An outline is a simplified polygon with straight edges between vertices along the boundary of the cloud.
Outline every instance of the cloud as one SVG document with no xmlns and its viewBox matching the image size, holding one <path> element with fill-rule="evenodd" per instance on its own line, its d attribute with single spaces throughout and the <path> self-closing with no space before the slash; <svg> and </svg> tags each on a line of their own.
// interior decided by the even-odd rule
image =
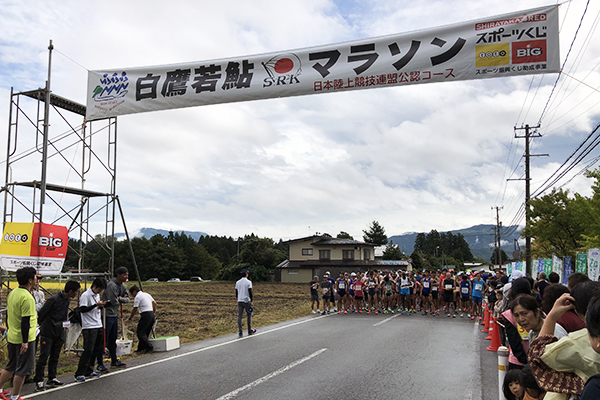
<svg viewBox="0 0 600 400">
<path fill-rule="evenodd" d="M 525 77 L 423 85 L 277 99 L 156 112 L 120 117 L 118 124 L 117 190 L 130 231 L 146 227 L 205 232 L 236 237 L 253 232 L 261 236 L 291 238 L 319 231 L 335 234 L 343 229 L 359 239 L 372 220 L 378 220 L 390 235 L 407 231 L 447 230 L 495 222 L 489 208 L 505 200 L 505 225 L 512 218 L 523 198 L 522 181 L 507 185 L 505 180 L 516 166 L 522 151 L 522 139 L 514 139 L 513 127 L 523 122 L 535 124 L 551 92 L 556 75 L 544 77 Z M 266 0 L 243 2 L 230 0 L 213 3 L 180 0 L 168 3 L 155 1 L 105 2 L 101 4 L 74 1 L 8 2 L 0 18 L 0 110 L 9 110 L 10 85 L 18 91 L 42 87 L 46 78 L 48 40 L 53 39 L 52 88 L 55 93 L 83 103 L 88 69 L 169 64 L 293 49 L 433 27 L 547 4 L 541 0 L 484 3 L 477 1 L 341 1 L 311 0 L 285 3 Z M 537 151 L 550 153 L 552 157 L 536 160 L 532 173 L 536 183 L 550 175 L 596 123 L 600 98 L 594 90 L 565 76 L 547 112 L 548 121 Z M 596 88 L 600 78 L 594 70 L 600 43 L 587 18 L 573 53 L 570 74 Z M 573 2 L 567 14 L 561 7 L 563 58 L 584 8 Z M 105 192 L 111 188 L 102 166 L 96 162 L 85 183 L 88 188 Z M 77 186 L 79 177 L 62 169 L 58 156 L 52 180 Z M 37 160 L 14 172 L 21 179 L 39 176 Z M 56 116 L 52 116 L 52 134 L 65 132 L 69 127 Z M 577 178 L 569 186 L 584 191 L 585 179 Z M 69 161 L 80 163 L 75 147 L 66 153 Z M 106 148 L 103 130 L 94 137 L 94 143 Z M 0 114 L 0 126 L 9 126 L 6 112 Z M 0 131 L 0 143 L 6 143 L 5 132 Z M 77 202 L 63 198 L 63 203 L 75 206 Z M 598 13 L 596 3 L 587 15 Z"/>
</svg>

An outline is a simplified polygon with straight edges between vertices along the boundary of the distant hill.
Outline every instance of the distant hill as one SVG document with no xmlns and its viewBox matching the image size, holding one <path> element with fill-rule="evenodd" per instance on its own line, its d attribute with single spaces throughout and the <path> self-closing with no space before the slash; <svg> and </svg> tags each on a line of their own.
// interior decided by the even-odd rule
<svg viewBox="0 0 600 400">
<path fill-rule="evenodd" d="M 142 228 L 141 230 L 134 232 L 130 232 L 130 237 L 144 237 L 148 239 L 157 234 L 160 234 L 167 237 L 169 233 L 169 230 L 158 229 L 150 228 Z M 208 236 L 208 234 L 203 232 L 183 231 L 172 231 L 175 233 L 185 233 L 186 236 L 192 237 L 196 241 L 202 236 Z M 115 233 L 115 237 L 118 239 L 125 239 L 125 233 Z"/>
<path fill-rule="evenodd" d="M 476 257 L 482 257 L 486 262 L 490 260 L 493 251 L 494 233 L 495 225 L 477 225 L 466 229 L 450 230 L 454 234 L 462 234 L 469 245 L 472 253 Z M 410 254 L 413 252 L 415 239 L 418 233 L 413 232 L 389 237 L 387 238 L 395 243 L 406 254 Z M 520 238 L 521 229 L 517 227 L 514 233 L 507 237 L 502 237 L 502 248 L 510 258 L 514 248 L 514 239 Z M 513 227 L 504 227 L 504 230 L 512 230 Z M 441 233 L 446 231 L 438 231 Z"/>
</svg>

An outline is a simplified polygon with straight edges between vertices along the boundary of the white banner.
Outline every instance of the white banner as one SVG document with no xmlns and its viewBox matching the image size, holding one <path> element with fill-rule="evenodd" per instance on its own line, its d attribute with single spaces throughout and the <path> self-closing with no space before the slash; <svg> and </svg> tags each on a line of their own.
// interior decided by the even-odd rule
<svg viewBox="0 0 600 400">
<path fill-rule="evenodd" d="M 560 281 L 562 281 L 563 271 L 563 260 L 554 255 L 552 257 L 552 272 L 554 272 L 558 274 L 560 278 Z"/>
<path fill-rule="evenodd" d="M 593 248 L 588 250 L 588 260 L 587 258 L 588 266 L 588 277 L 593 281 L 597 281 L 600 274 L 599 261 L 600 263 L 600 249 Z"/>
<path fill-rule="evenodd" d="M 445 82 L 555 72 L 559 71 L 558 5 L 554 5 L 441 27 L 344 43 L 251 56 L 150 67 L 90 71 L 88 75 L 87 108 L 87 119 L 92 120 L 127 114 L 221 103 L 334 92 L 435 82 Z"/>
</svg>

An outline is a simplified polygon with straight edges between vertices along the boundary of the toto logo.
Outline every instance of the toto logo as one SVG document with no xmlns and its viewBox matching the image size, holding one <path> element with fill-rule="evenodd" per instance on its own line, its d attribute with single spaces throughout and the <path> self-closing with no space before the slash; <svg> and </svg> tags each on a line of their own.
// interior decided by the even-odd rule
<svg viewBox="0 0 600 400">
<path fill-rule="evenodd" d="M 4 236 L 4 241 L 7 242 L 21 242 L 25 243 L 28 239 L 28 235 L 26 234 L 22 234 L 16 233 L 18 234 L 12 233 L 6 233 Z"/>
<path fill-rule="evenodd" d="M 499 51 L 492 51 L 482 52 L 478 55 L 480 59 L 488 59 L 493 58 L 502 57 L 506 56 L 507 52 L 505 50 L 501 50 Z"/>
</svg>

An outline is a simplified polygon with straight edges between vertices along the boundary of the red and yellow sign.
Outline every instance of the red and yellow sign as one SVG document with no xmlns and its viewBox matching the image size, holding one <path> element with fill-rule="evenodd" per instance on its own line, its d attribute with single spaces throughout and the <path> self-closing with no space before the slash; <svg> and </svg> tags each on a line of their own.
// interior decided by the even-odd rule
<svg viewBox="0 0 600 400">
<path fill-rule="evenodd" d="M 28 266 L 34 267 L 42 275 L 54 274 L 61 271 L 68 248 L 68 229 L 62 226 L 40 223 L 23 223 L 7 222 L 4 228 L 2 239 L 0 243 L 0 267 L 9 271 L 15 271 L 20 268 Z"/>
</svg>

